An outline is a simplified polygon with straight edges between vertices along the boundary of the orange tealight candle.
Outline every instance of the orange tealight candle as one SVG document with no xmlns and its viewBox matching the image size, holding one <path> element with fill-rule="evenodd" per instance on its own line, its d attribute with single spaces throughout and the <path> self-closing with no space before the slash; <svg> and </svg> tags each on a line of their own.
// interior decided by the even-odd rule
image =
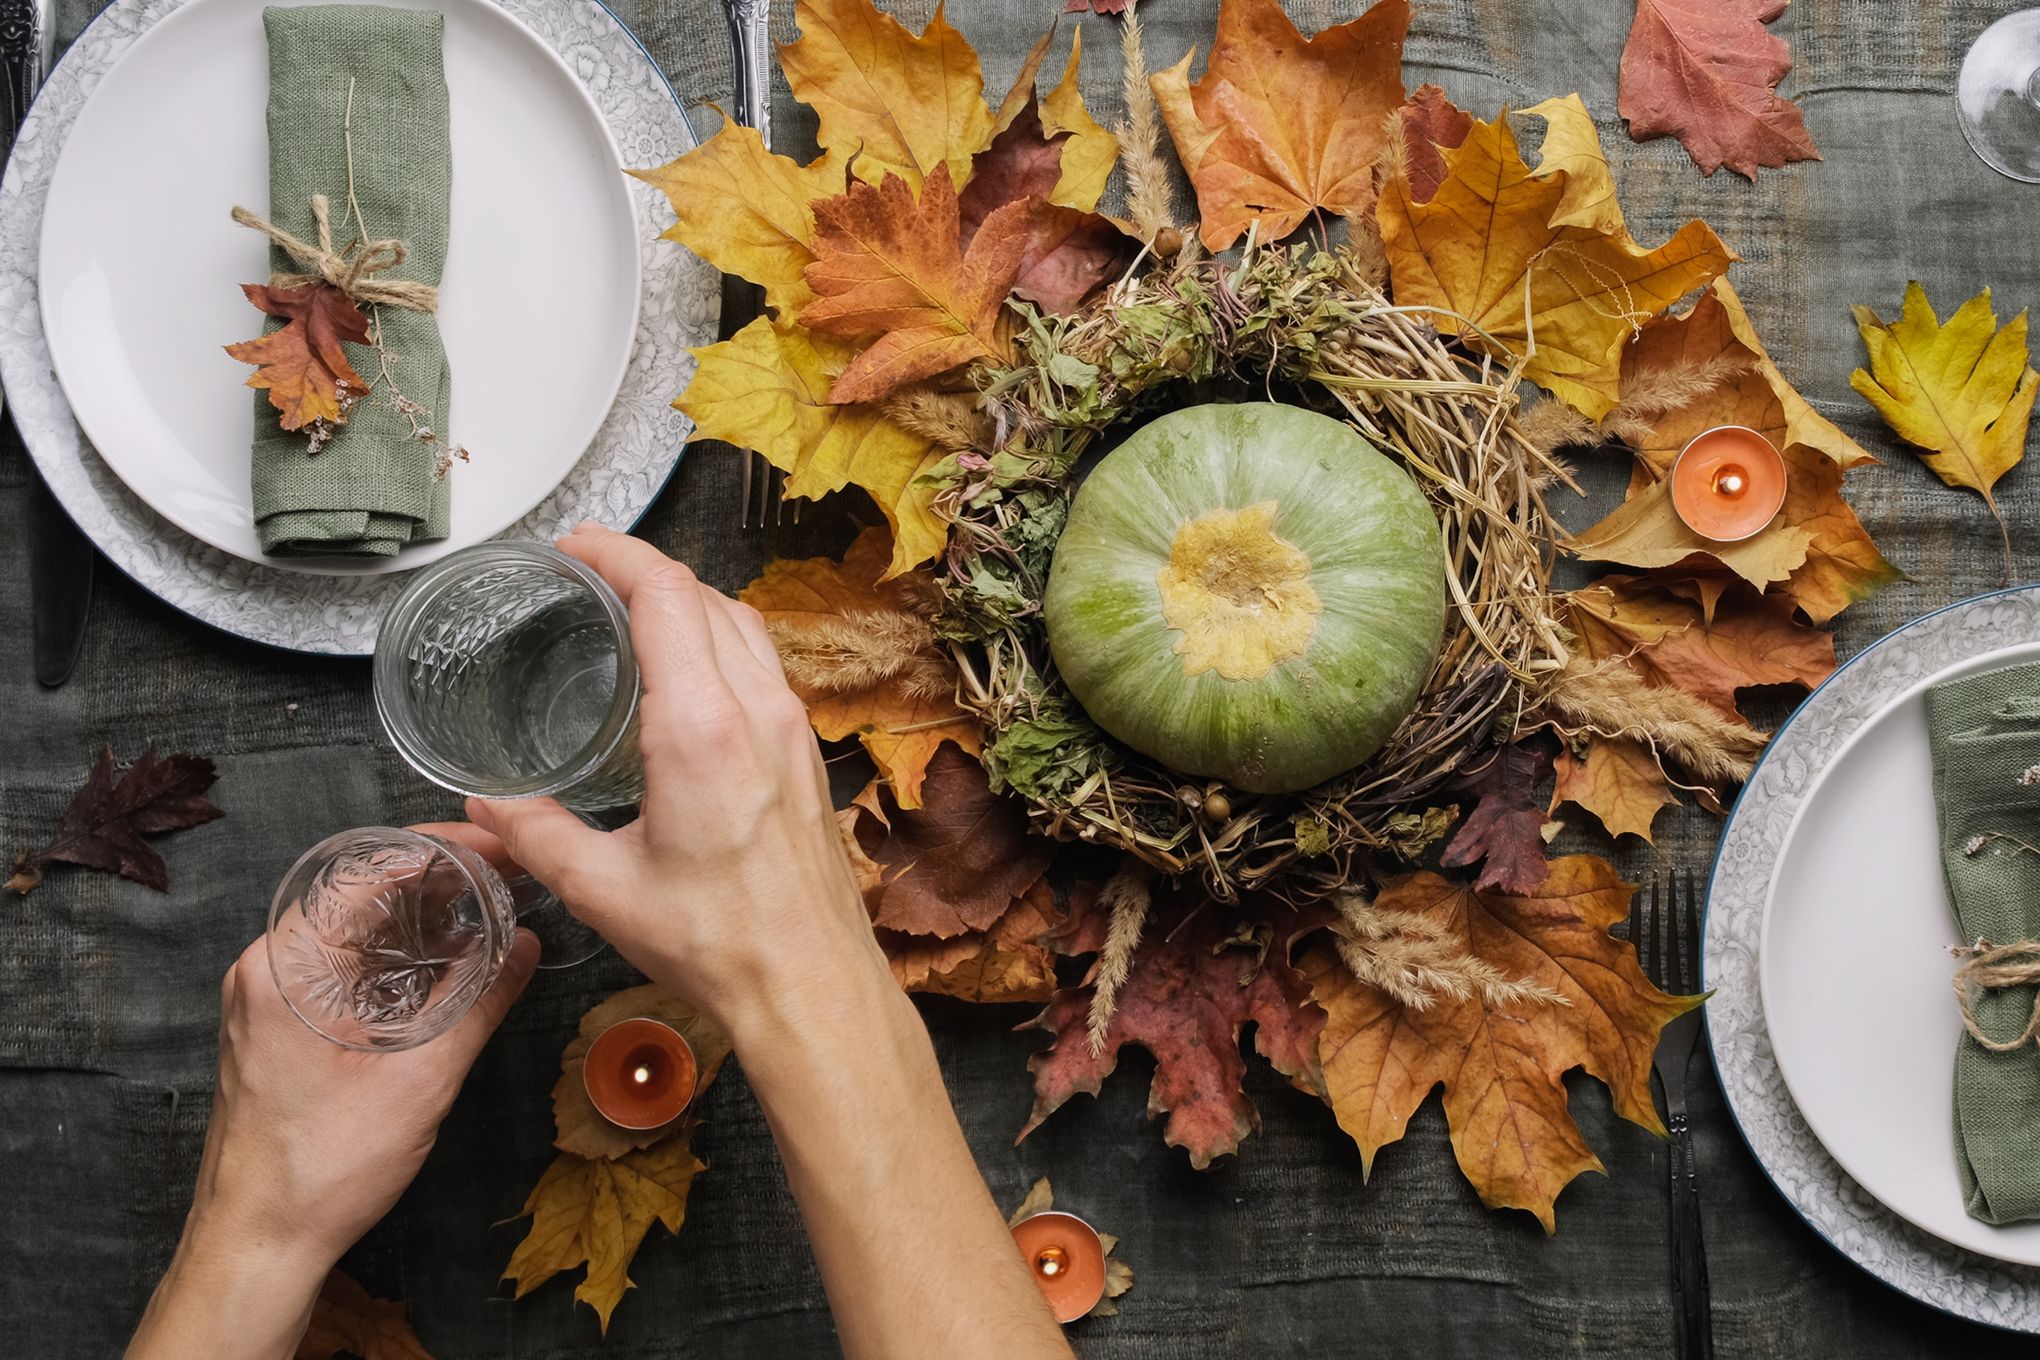
<svg viewBox="0 0 2040 1360">
<path fill-rule="evenodd" d="M 626 1129 L 643 1130 L 661 1127 L 679 1117 L 695 1094 L 698 1066 L 691 1044 L 672 1027 L 651 1018 L 631 1018 L 616 1023 L 599 1034 L 586 1053 L 583 1065 L 584 1084 L 593 1106 L 604 1118 Z"/>
<path fill-rule="evenodd" d="M 1013 1226 L 1012 1233 L 1044 1296 L 1059 1322 L 1067 1324 L 1088 1315 L 1103 1297 L 1105 1286 L 1105 1254 L 1099 1234 L 1081 1218 L 1057 1210 L 1032 1215 Z"/>
<path fill-rule="evenodd" d="M 1721 426 L 1703 432 L 1686 443 L 1671 470 L 1671 498 L 1676 514 L 1686 526 L 1701 537 L 1718 542 L 1732 542 L 1750 538 L 1768 526 L 1780 511 L 1788 488 L 1785 461 L 1770 440 L 1759 431 L 1741 426 Z"/>
</svg>

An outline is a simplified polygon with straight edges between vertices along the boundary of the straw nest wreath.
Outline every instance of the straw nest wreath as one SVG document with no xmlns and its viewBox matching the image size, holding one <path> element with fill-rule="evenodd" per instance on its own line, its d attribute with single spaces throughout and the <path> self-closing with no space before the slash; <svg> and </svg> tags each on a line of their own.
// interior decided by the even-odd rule
<svg viewBox="0 0 2040 1360">
<path fill-rule="evenodd" d="M 1519 370 L 1440 337 L 1434 310 L 1395 306 L 1384 293 L 1376 252 L 1310 245 L 1257 249 L 1251 242 L 1240 261 L 1190 257 L 1121 281 L 1073 316 L 1029 318 L 1015 365 L 983 374 L 977 407 L 990 457 L 962 451 L 942 466 L 943 510 L 956 524 L 941 570 L 942 627 L 961 668 L 960 700 L 981 722 L 993 781 L 1024 799 L 1038 828 L 1053 836 L 1119 848 L 1169 877 L 1196 875 L 1223 901 L 1256 890 L 1305 901 L 1370 875 L 1382 855 L 1410 859 L 1450 828 L 1453 784 L 1479 769 L 1514 732 L 1541 683 L 1562 666 L 1567 652 L 1548 585 L 1555 543 L 1541 492 L 1567 475 L 1520 426 Z M 1349 772 L 1296 794 L 1254 794 L 1211 779 L 1184 777 L 1115 741 L 1092 722 L 1054 670 L 1041 609 L 1051 558 L 1085 460 L 1148 418 L 1184 404 L 1227 399 L 1280 400 L 1340 417 L 1409 470 L 1438 514 L 1448 561 L 1449 621 L 1419 702 L 1376 754 Z"/>
</svg>

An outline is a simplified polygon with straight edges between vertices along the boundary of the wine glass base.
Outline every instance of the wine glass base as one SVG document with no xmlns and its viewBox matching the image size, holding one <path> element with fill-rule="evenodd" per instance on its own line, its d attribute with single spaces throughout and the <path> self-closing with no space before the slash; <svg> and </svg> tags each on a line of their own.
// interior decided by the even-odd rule
<svg viewBox="0 0 2040 1360">
<path fill-rule="evenodd" d="M 2018 11 L 1995 22 L 1979 36 L 1966 54 L 1958 82 L 1957 98 L 1960 127 L 1977 156 L 1999 173 L 2022 182 L 2040 183 L 2040 8 Z"/>
</svg>

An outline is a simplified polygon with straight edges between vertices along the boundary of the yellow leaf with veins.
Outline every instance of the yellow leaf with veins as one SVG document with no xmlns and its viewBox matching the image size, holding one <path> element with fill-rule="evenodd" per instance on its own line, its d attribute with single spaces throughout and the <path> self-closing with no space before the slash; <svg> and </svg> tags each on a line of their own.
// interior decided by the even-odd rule
<svg viewBox="0 0 2040 1360">
<path fill-rule="evenodd" d="M 584 1158 L 565 1152 L 555 1159 L 529 1195 L 521 1213 L 533 1219 L 528 1234 L 514 1252 L 502 1278 L 514 1280 L 518 1299 L 559 1273 L 585 1264 L 588 1271 L 573 1296 L 596 1310 L 604 1333 L 614 1308 L 632 1283 L 627 1269 L 654 1221 L 677 1233 L 682 1225 L 692 1179 L 707 1166 L 691 1153 L 691 1125 L 654 1146 L 613 1160 Z"/>
<path fill-rule="evenodd" d="M 1550 220 L 1550 226 L 1581 226 L 1603 234 L 1619 234 L 1627 231 L 1613 180 L 1593 120 L 1580 96 L 1576 93 L 1547 100 L 1522 111 L 1522 116 L 1542 118 L 1546 126 L 1536 172 L 1540 177 L 1564 173 L 1564 192 Z"/>
<path fill-rule="evenodd" d="M 1945 324 L 1939 321 L 1919 282 L 1909 283 L 1899 320 L 1887 325 L 1867 306 L 1853 308 L 1871 365 L 1852 374 L 1851 386 L 1869 401 L 1897 434 L 1923 451 L 1920 457 L 1947 485 L 1978 491 L 2003 529 L 2004 521 L 1992 491 L 1997 481 L 2022 459 L 2040 374 L 2030 367 L 2026 311 L 1999 330 L 1989 288 L 1963 304 Z"/>
<path fill-rule="evenodd" d="M 1662 246 L 1647 251 L 1622 230 L 1604 230 L 1616 209 L 1595 206 L 1605 165 L 1576 137 L 1577 122 L 1562 116 L 1555 164 L 1534 171 L 1524 160 L 1505 115 L 1490 122 L 1475 121 L 1461 146 L 1441 150 L 1447 176 L 1427 202 L 1415 200 L 1404 154 L 1394 154 L 1378 210 L 1397 303 L 1442 309 L 1435 324 L 1479 346 L 1525 358 L 1525 374 L 1592 418 L 1604 416 L 1618 401 L 1623 347 L 1643 322 L 1722 273 L 1735 257 L 1704 222 L 1690 222 Z"/>
<path fill-rule="evenodd" d="M 1050 201 L 1085 212 L 1096 210 L 1120 151 L 1117 137 L 1094 120 L 1086 107 L 1078 86 L 1083 34 L 1078 29 L 1061 81 L 1041 99 L 1039 110 L 1045 135 L 1071 134 L 1064 147 L 1060 178 Z"/>
<path fill-rule="evenodd" d="M 846 186 L 844 162 L 827 154 L 805 167 L 767 150 L 758 132 L 728 120 L 710 140 L 661 167 L 627 172 L 664 192 L 677 219 L 661 236 L 684 246 L 721 271 L 741 276 L 764 287 L 767 304 L 784 317 L 812 298 L 802 273 L 814 259 L 814 201 L 841 194 Z"/>
<path fill-rule="evenodd" d="M 813 499 L 853 483 L 869 492 L 894 529 L 894 554 L 888 574 L 902 572 L 942 551 L 948 527 L 933 511 L 934 490 L 916 482 L 945 455 L 929 439 L 904 431 L 873 407 L 831 405 L 829 388 L 857 351 L 846 342 L 790 324 L 780 329 L 761 317 L 727 341 L 692 351 L 698 364 L 695 376 L 675 405 L 696 422 L 693 438 L 714 438 L 757 451 L 788 475 L 787 495 Z"/>
<path fill-rule="evenodd" d="M 989 142 L 994 124 L 982 97 L 983 81 L 977 54 L 961 34 L 947 23 L 940 4 L 924 32 L 916 36 L 868 0 L 799 0 L 794 13 L 801 36 L 778 50 L 794 98 L 815 111 L 818 121 L 817 141 L 824 150 L 848 160 L 856 177 L 876 184 L 891 172 L 917 189 L 925 175 L 945 163 L 958 186 L 968 179 L 971 157 Z"/>
</svg>

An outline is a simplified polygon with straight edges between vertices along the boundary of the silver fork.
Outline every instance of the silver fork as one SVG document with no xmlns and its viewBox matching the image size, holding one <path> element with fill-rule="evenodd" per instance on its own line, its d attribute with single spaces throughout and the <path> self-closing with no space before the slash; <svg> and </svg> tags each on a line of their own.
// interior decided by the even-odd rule
<svg viewBox="0 0 2040 1360">
<path fill-rule="evenodd" d="M 769 56 L 770 0 L 721 0 L 732 48 L 734 120 L 741 126 L 755 128 L 769 149 L 770 143 Z M 740 489 L 740 528 L 752 527 L 752 513 L 755 505 L 757 528 L 763 529 L 769 505 L 774 523 L 781 523 L 784 505 L 783 476 L 761 454 L 745 453 Z M 762 291 L 744 279 L 728 275 L 723 278 L 722 309 L 719 338 L 727 339 L 763 313 Z"/>
<path fill-rule="evenodd" d="M 1697 1161 L 1686 1102 L 1685 1079 L 1701 1028 L 1701 1012 L 1697 1007 L 1671 1020 L 1662 1031 L 1653 1064 L 1665 1098 L 1670 1141 L 1669 1189 L 1671 1236 L 1671 1287 L 1676 1326 L 1677 1360 L 1710 1360 L 1714 1354 L 1711 1331 L 1711 1305 L 1697 1183 Z M 1682 996 L 1699 990 L 1697 961 L 1700 901 L 1691 873 L 1661 875 L 1653 879 L 1647 895 L 1640 891 L 1632 899 L 1628 930 L 1644 970 L 1661 990 Z"/>
</svg>

